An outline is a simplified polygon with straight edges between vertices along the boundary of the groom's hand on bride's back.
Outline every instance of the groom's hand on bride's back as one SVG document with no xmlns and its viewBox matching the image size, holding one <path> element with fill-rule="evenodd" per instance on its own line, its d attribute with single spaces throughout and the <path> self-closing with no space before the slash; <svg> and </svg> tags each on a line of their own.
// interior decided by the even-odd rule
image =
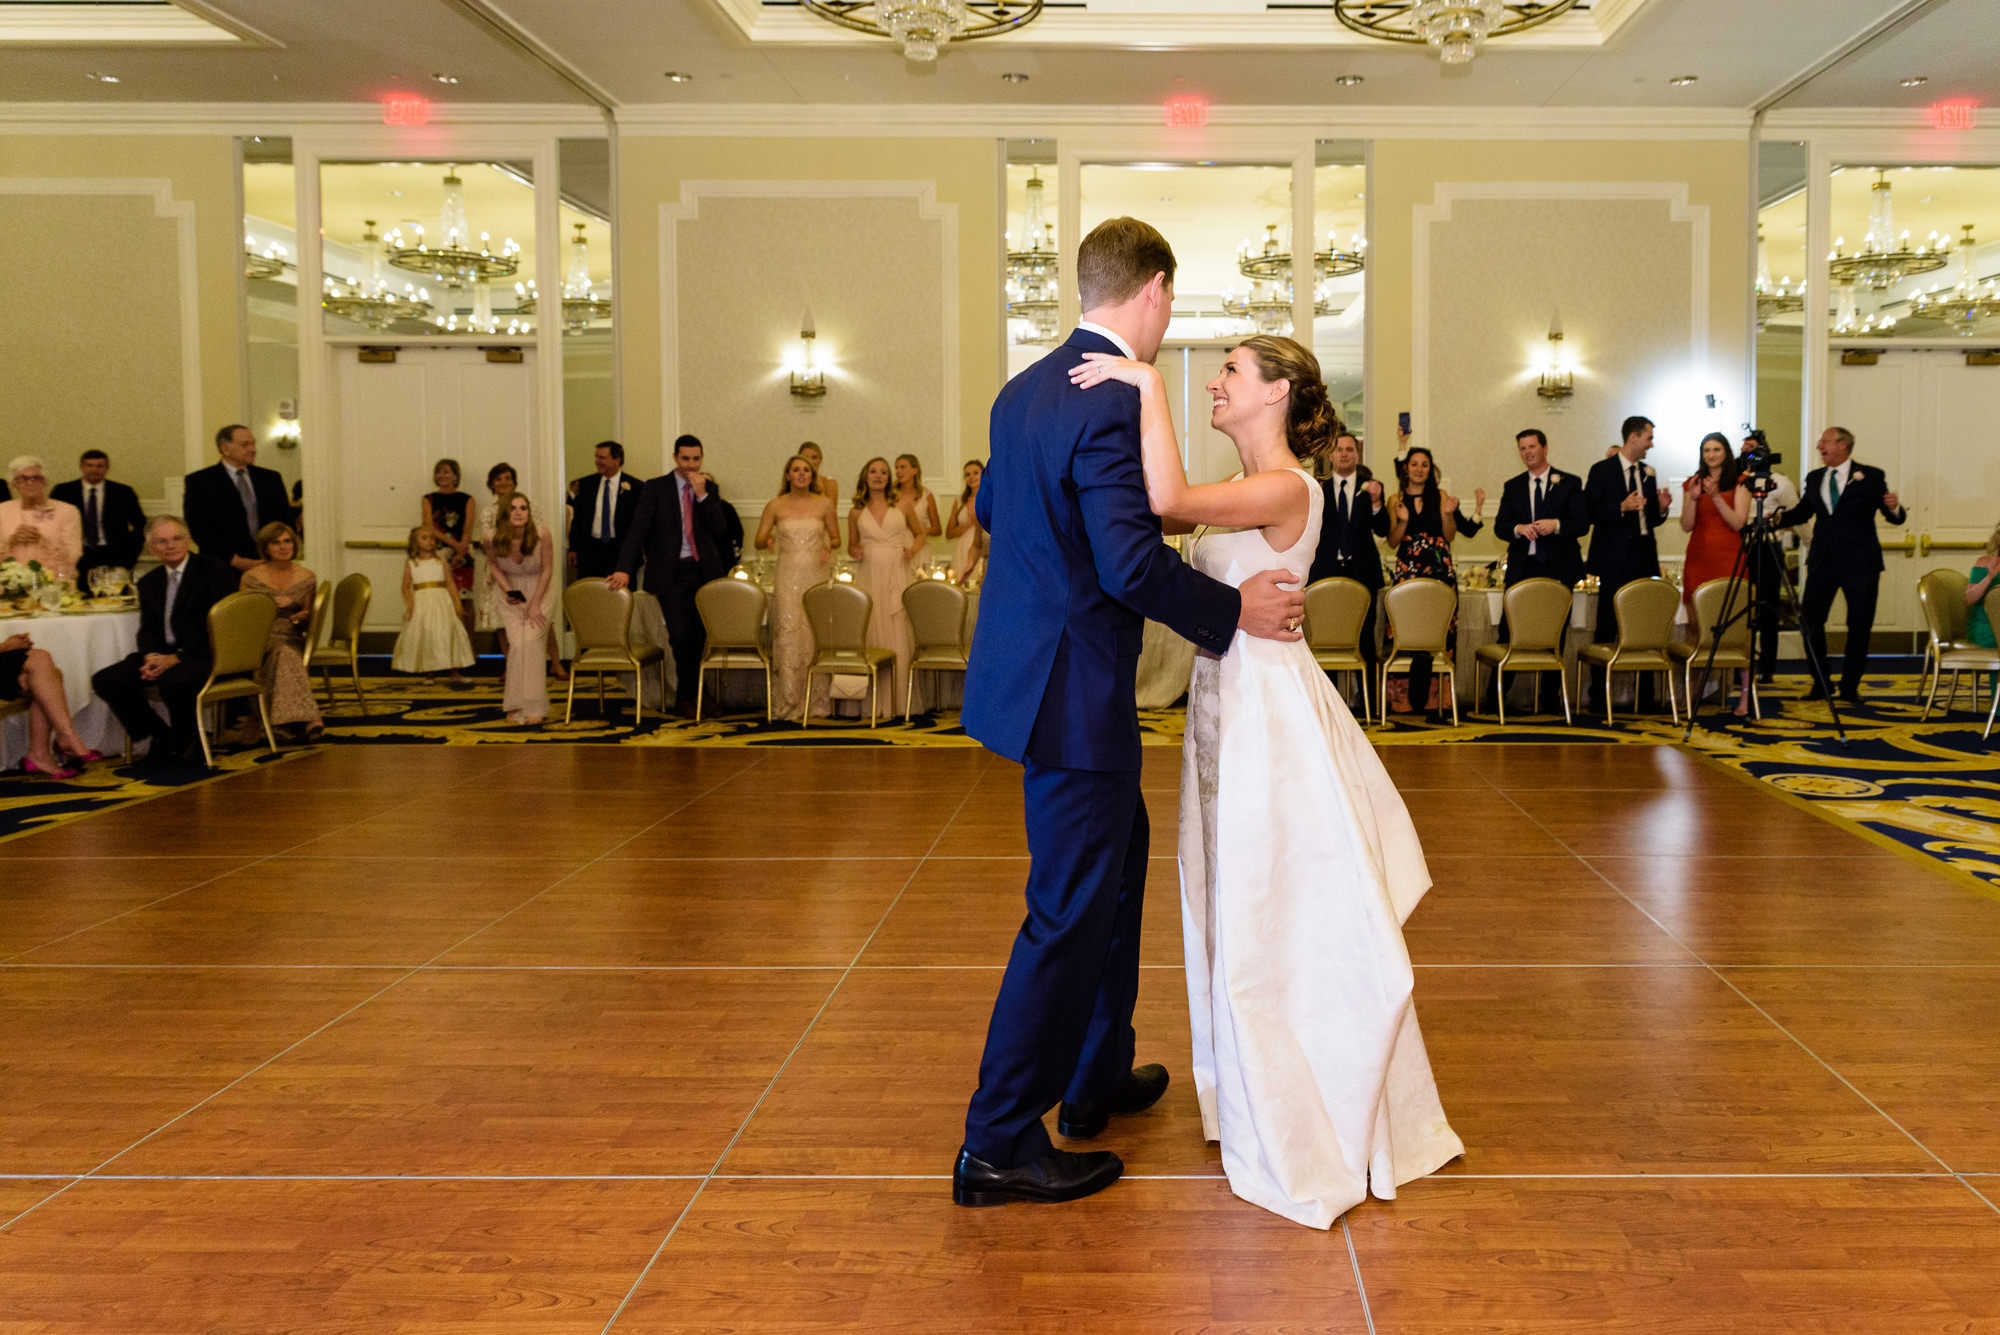
<svg viewBox="0 0 2000 1335">
<path fill-rule="evenodd" d="M 1304 602 L 1303 590 L 1280 588 L 1280 581 L 1291 581 L 1297 578 L 1285 569 L 1264 571 L 1246 580 L 1239 586 L 1241 604 L 1237 627 L 1251 636 L 1278 641 L 1295 641 L 1302 638 L 1299 626 L 1303 618 Z"/>
</svg>

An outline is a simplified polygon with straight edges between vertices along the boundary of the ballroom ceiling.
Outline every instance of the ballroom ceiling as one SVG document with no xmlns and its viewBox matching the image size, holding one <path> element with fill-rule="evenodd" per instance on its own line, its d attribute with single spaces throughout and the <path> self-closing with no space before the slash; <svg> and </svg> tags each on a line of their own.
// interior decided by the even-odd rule
<svg viewBox="0 0 2000 1335">
<path fill-rule="evenodd" d="M 1154 103 L 1175 92 L 1198 92 L 1220 105 L 1753 108 L 1893 14 L 1907 21 L 1791 94 L 1784 107 L 1919 107 L 1946 96 L 2000 102 L 2000 26 L 1991 0 L 1598 0 L 1572 19 L 1583 44 L 1491 45 L 1471 66 L 1447 71 L 1426 51 L 1349 38 L 1329 14 L 1273 0 L 1083 0 L 1091 41 L 1054 40 L 1074 12 L 1013 35 L 949 49 L 934 66 L 909 65 L 886 44 L 803 28 L 807 41 L 753 41 L 744 34 L 745 0 L 180 0 L 179 9 L 230 40 L 141 41 L 144 12 L 164 10 L 159 0 L 109 6 L 0 0 L 0 97 L 27 102 L 349 102 L 414 91 L 441 103 L 589 103 L 582 86 L 617 104 L 928 104 L 1074 106 Z M 69 10 L 135 11 L 129 32 L 99 30 L 99 40 L 68 44 L 19 40 L 30 17 Z M 550 54 L 569 79 L 524 52 L 507 31 Z M 1336 86 L 1335 75 L 1361 76 L 1360 85 Z M 670 84 L 668 70 L 693 76 Z"/>
</svg>

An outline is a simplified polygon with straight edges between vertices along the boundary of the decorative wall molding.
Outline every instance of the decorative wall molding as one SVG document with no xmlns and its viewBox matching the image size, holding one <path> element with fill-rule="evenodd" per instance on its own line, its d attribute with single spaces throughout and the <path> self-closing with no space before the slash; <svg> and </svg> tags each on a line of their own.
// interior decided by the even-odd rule
<svg viewBox="0 0 2000 1335">
<path fill-rule="evenodd" d="M 679 224 L 699 218 L 703 198 L 789 199 L 909 199 L 915 202 L 918 220 L 940 225 L 941 327 L 943 331 L 940 440 L 953 467 L 961 460 L 959 274 L 957 204 L 938 202 L 934 181 L 869 181 L 703 180 L 682 180 L 679 200 L 658 205 L 659 253 L 660 385 L 663 441 L 681 434 L 679 352 L 680 343 L 678 233 Z"/>
<path fill-rule="evenodd" d="M 1710 321 L 1710 206 L 1691 203 L 1686 182 L 1437 182 L 1431 203 L 1413 208 L 1411 323 L 1411 403 L 1428 420 L 1436 420 L 1430 400 L 1430 245 L 1433 225 L 1451 221 L 1453 206 L 1457 201 L 1628 201 L 1665 203 L 1670 222 L 1691 226 L 1691 287 L 1689 345 L 1690 371 L 1703 372 L 1707 370 Z"/>
<path fill-rule="evenodd" d="M 569 137 L 597 137 L 607 133 L 602 114 L 596 107 L 559 104 L 433 104 L 431 124 L 423 127 L 383 126 L 380 103 L 96 102 L 0 102 L 0 134 L 176 135 L 197 134 L 243 135 L 296 133 L 332 127 L 376 128 L 387 143 L 407 145 L 442 127 L 484 127 L 539 134 L 558 131 Z"/>
<path fill-rule="evenodd" d="M 0 195 L 59 197 L 150 197 L 155 219 L 170 219 L 175 223 L 181 355 L 181 384 L 185 458 L 195 467 L 205 456 L 201 370 L 201 327 L 199 303 L 195 204 L 173 198 L 173 181 L 161 178 L 52 178 L 0 177 Z"/>
</svg>

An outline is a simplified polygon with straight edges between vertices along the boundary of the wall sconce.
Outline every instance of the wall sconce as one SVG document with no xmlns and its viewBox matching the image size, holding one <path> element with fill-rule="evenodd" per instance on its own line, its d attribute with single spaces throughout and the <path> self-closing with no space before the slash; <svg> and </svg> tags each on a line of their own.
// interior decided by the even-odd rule
<svg viewBox="0 0 2000 1335">
<path fill-rule="evenodd" d="M 296 400 L 284 399 L 279 401 L 277 408 L 278 421 L 270 433 L 270 438 L 280 449 L 295 449 L 299 446 L 300 432 Z"/>
<path fill-rule="evenodd" d="M 816 330 L 809 308 L 804 315 L 801 331 L 802 357 L 800 365 L 790 375 L 790 392 L 796 396 L 814 398 L 824 396 L 826 392 L 824 373 L 816 364 L 815 357 Z"/>
<path fill-rule="evenodd" d="M 1545 400 L 1551 412 L 1563 411 L 1574 391 L 1573 376 L 1564 359 L 1562 346 L 1564 338 L 1559 311 L 1553 313 L 1548 336 L 1549 349 L 1546 364 L 1541 373 L 1537 391 L 1538 395 Z"/>
</svg>

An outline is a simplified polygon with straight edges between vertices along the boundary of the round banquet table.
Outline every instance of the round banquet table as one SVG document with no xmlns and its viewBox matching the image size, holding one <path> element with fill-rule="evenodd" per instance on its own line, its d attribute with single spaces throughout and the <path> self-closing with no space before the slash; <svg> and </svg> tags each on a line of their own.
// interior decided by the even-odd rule
<svg viewBox="0 0 2000 1335">
<path fill-rule="evenodd" d="M 63 674 L 66 698 L 83 743 L 108 755 L 122 748 L 126 735 L 108 706 L 91 692 L 94 672 L 126 657 L 136 649 L 139 612 L 133 611 L 15 615 L 0 618 L 0 641 L 17 634 L 28 634 L 36 647 L 47 651 Z M 0 731 L 0 768 L 14 768 L 25 755 L 29 744 L 29 717 L 24 713 L 7 717 Z"/>
</svg>

